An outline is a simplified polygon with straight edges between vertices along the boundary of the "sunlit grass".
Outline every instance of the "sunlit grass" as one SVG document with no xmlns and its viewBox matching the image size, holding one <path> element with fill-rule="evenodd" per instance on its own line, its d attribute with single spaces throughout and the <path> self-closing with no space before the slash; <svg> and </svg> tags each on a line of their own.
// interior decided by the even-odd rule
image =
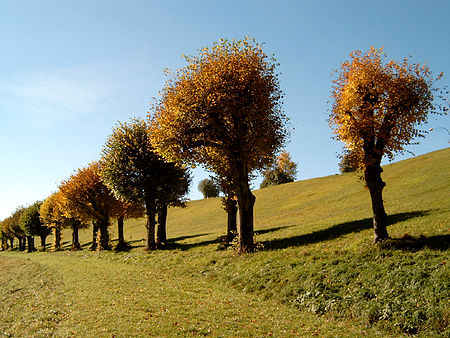
<svg viewBox="0 0 450 338">
<path fill-rule="evenodd" d="M 449 334 L 448 247 L 450 240 L 450 173 L 450 148 L 437 152 L 386 166 L 383 177 L 387 184 L 384 197 L 390 225 L 388 231 L 394 239 L 376 247 L 372 243 L 371 205 L 368 192 L 356 174 L 337 175 L 282 185 L 256 191 L 255 227 L 257 240 L 265 247 L 255 254 L 239 256 L 232 250 L 219 251 L 217 238 L 225 234 L 226 216 L 219 199 L 193 201 L 184 209 L 170 209 L 168 223 L 169 249 L 147 253 L 143 253 L 144 219 L 126 221 L 125 236 L 132 246 L 131 251 L 97 253 L 89 251 L 27 254 L 14 252 L 2 253 L 0 257 L 0 295 L 6 311 L 0 311 L 0 332 L 4 335 L 26 336 L 33 335 L 81 336 L 210 335 L 214 336 L 309 335 L 334 336 L 420 334 L 424 336 Z M 81 232 L 81 241 L 86 249 L 91 241 L 91 231 Z M 64 238 L 68 242 L 71 234 L 65 231 Z M 114 241 L 115 224 L 111 228 Z"/>
</svg>

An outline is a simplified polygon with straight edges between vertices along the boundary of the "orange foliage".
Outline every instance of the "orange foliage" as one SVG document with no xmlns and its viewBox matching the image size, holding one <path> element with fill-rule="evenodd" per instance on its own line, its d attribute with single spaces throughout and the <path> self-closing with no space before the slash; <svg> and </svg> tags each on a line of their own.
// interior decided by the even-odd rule
<svg viewBox="0 0 450 338">
<path fill-rule="evenodd" d="M 411 143 L 414 138 L 424 136 L 424 132 L 416 127 L 426 122 L 428 113 L 435 112 L 433 104 L 432 85 L 434 81 L 428 66 L 419 64 L 410 64 L 407 57 L 401 63 L 393 60 L 386 62 L 382 49 L 376 49 L 372 47 L 365 55 L 360 50 L 350 53 L 350 59 L 342 64 L 339 76 L 334 82 L 332 92 L 333 106 L 329 121 L 338 139 L 344 142 L 349 152 L 352 166 L 363 169 L 384 155 L 392 159 L 395 153 L 403 151 L 405 146 Z"/>
</svg>

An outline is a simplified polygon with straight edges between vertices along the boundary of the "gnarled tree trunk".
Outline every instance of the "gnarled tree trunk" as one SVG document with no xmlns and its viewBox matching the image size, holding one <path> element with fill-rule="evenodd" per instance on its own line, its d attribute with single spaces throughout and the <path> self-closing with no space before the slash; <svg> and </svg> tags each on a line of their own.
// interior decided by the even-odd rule
<svg viewBox="0 0 450 338">
<path fill-rule="evenodd" d="M 8 245 L 7 238 L 3 233 L 2 236 L 1 250 L 4 251 L 8 249 Z"/>
<path fill-rule="evenodd" d="M 24 251 L 26 248 L 26 237 L 18 237 L 19 243 L 19 251 Z"/>
<path fill-rule="evenodd" d="M 123 216 L 119 216 L 117 217 L 118 233 L 118 243 L 116 247 L 116 250 L 120 250 L 126 247 L 126 244 L 124 238 L 124 218 Z"/>
<path fill-rule="evenodd" d="M 155 208 L 151 206 L 149 208 L 149 204 L 147 204 L 146 208 L 147 208 L 146 212 L 147 216 L 146 228 L 147 232 L 146 245 L 144 250 L 147 251 L 153 250 L 156 248 L 155 235 L 155 217 L 156 215 Z"/>
<path fill-rule="evenodd" d="M 387 215 L 385 211 L 384 206 L 382 195 L 382 191 L 385 186 L 385 182 L 382 181 L 381 177 L 382 169 L 380 163 L 376 163 L 375 165 L 367 166 L 364 172 L 365 180 L 370 193 L 372 204 L 373 215 L 374 237 L 374 242 L 376 243 L 384 240 L 389 238 L 387 230 Z"/>
<path fill-rule="evenodd" d="M 227 213 L 227 244 L 228 244 L 233 241 L 236 235 L 237 231 L 237 211 L 238 213 L 237 201 L 233 198 L 233 194 L 230 193 L 229 192 L 225 202 L 225 209 Z"/>
<path fill-rule="evenodd" d="M 253 211 L 256 198 L 252 193 L 250 189 L 248 177 L 248 173 L 245 167 L 235 169 L 235 176 L 233 180 L 238 201 L 237 202 L 239 210 L 239 253 L 248 253 L 254 251 L 254 241 L 253 237 L 254 227 L 254 220 Z"/>
<path fill-rule="evenodd" d="M 103 219 L 99 219 L 97 223 L 98 227 L 98 236 L 97 241 L 98 241 L 96 250 L 99 251 L 106 250 L 110 250 L 108 228 L 110 224 L 109 217 L 105 216 Z"/>
<path fill-rule="evenodd" d="M 27 245 L 28 249 L 27 252 L 30 253 L 36 251 L 34 243 L 34 237 L 32 236 L 28 236 L 26 237 L 27 239 Z"/>
<path fill-rule="evenodd" d="M 161 207 L 161 208 L 158 212 L 158 222 L 156 238 L 156 244 L 158 247 L 167 243 L 167 235 L 166 231 L 167 217 L 168 208 L 167 205 L 165 205 Z"/>
<path fill-rule="evenodd" d="M 79 240 L 79 231 L 78 227 L 73 227 L 72 230 L 72 244 L 71 251 L 74 251 L 81 250 L 81 246 Z"/>
<path fill-rule="evenodd" d="M 46 239 L 47 235 L 42 235 L 41 237 L 40 235 L 41 245 L 41 251 L 46 251 Z"/>
<path fill-rule="evenodd" d="M 92 239 L 92 246 L 91 244 L 90 250 L 96 250 L 97 248 L 97 240 L 98 226 L 98 222 L 96 221 L 92 221 L 93 228 Z"/>
<path fill-rule="evenodd" d="M 10 249 L 13 250 L 14 248 L 14 238 L 12 237 L 9 238 L 10 244 Z"/>
<path fill-rule="evenodd" d="M 59 227 L 54 227 L 53 229 L 54 235 L 53 250 L 55 251 L 57 251 L 61 250 L 61 230 Z"/>
</svg>

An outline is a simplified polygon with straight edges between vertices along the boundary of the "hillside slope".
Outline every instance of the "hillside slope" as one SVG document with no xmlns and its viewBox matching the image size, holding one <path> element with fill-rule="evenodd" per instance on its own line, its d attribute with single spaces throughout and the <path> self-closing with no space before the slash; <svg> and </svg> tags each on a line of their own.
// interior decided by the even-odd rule
<svg viewBox="0 0 450 338">
<path fill-rule="evenodd" d="M 450 149 L 446 149 L 384 167 L 386 209 L 389 215 L 389 232 L 393 239 L 375 247 L 372 242 L 371 208 L 369 194 L 356 174 L 337 175 L 287 184 L 256 191 L 255 228 L 262 248 L 255 254 L 240 256 L 233 250 L 218 250 L 218 237 L 224 234 L 226 217 L 218 199 L 193 201 L 184 209 L 169 209 L 168 232 L 170 242 L 167 249 L 146 253 L 142 251 L 145 230 L 143 220 L 131 220 L 126 223 L 125 233 L 133 248 L 128 252 L 64 252 L 30 254 L 11 252 L 0 254 L 0 295 L 3 303 L 8 305 L 7 311 L 0 311 L 0 333 L 6 335 L 45 335 L 134 336 L 153 334 L 162 336 L 189 335 L 235 336 L 264 335 L 289 336 L 297 335 L 346 336 L 397 336 L 401 333 L 444 336 L 449 335 L 450 307 L 448 249 L 450 241 Z M 85 247 L 90 239 L 90 231 L 84 231 L 81 238 Z"/>
<path fill-rule="evenodd" d="M 258 240 L 264 242 L 289 238 L 294 234 L 298 236 L 302 234 L 328 228 L 339 224 L 371 218 L 372 214 L 369 194 L 356 173 L 342 174 L 296 182 L 254 191 L 256 197 L 255 212 L 255 231 L 259 233 Z M 447 221 L 450 203 L 450 148 L 384 166 L 383 178 L 387 184 L 384 193 L 385 207 L 391 222 L 410 213 L 425 213 L 430 212 L 441 222 Z M 186 209 L 173 208 L 169 210 L 168 223 L 168 237 L 174 239 L 190 237 L 181 242 L 191 243 L 215 239 L 225 233 L 226 213 L 222 210 L 220 198 L 189 202 Z M 440 230 L 432 226 L 423 233 L 421 227 L 415 227 L 413 221 L 400 223 L 389 229 L 391 237 L 401 236 L 406 232 L 411 235 L 430 234 Z M 144 220 L 131 220 L 126 223 L 125 234 L 129 240 L 143 239 L 145 233 Z M 83 240 L 90 241 L 89 232 L 85 232 Z M 367 228 L 367 239 L 371 236 L 371 230 Z M 427 217 L 422 217 L 421 222 L 427 222 Z M 116 228 L 112 226 L 113 234 Z"/>
</svg>

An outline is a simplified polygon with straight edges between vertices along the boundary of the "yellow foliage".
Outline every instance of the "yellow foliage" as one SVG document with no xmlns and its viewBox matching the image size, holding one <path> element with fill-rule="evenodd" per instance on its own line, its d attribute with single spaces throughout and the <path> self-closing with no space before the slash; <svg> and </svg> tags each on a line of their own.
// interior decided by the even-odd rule
<svg viewBox="0 0 450 338">
<path fill-rule="evenodd" d="M 384 62 L 385 57 L 382 49 L 376 49 L 372 47 L 365 55 L 359 51 L 352 52 L 349 60 L 342 64 L 340 73 L 333 86 L 331 96 L 334 102 L 329 120 L 330 125 L 339 140 L 343 141 L 350 154 L 350 159 L 353 166 L 362 169 L 380 160 L 385 155 L 392 159 L 394 154 L 404 150 L 404 146 L 410 144 L 415 137 L 424 137 L 424 132 L 416 127 L 426 122 L 428 113 L 434 113 L 432 87 L 434 80 L 428 67 L 424 65 L 408 63 L 408 57 L 401 62 L 394 61 Z"/>
</svg>

